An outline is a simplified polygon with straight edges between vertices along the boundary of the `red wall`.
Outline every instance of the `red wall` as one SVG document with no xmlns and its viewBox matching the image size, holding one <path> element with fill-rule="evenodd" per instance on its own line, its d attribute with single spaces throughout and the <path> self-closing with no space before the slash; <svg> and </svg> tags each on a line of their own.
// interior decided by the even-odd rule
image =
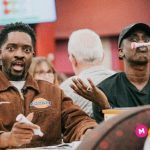
<svg viewBox="0 0 150 150">
<path fill-rule="evenodd" d="M 56 32 L 55 38 L 61 41 L 56 43 L 56 47 L 55 56 L 56 54 L 55 64 L 56 68 L 61 71 L 70 74 L 72 71 L 70 64 L 67 57 L 67 40 L 72 31 L 81 28 L 88 28 L 92 29 L 98 33 L 102 37 L 108 37 L 110 40 L 110 46 L 112 54 L 112 58 L 110 60 L 112 64 L 112 69 L 117 70 L 123 70 L 123 66 L 122 61 L 118 60 L 118 55 L 117 38 L 119 33 L 123 28 L 131 23 L 136 22 L 144 22 L 150 24 L 150 0 L 56 0 L 57 11 Z M 111 36 L 117 37 L 112 39 Z"/>
<path fill-rule="evenodd" d="M 58 72 L 63 72 L 68 75 L 72 75 L 73 73 L 73 72 L 70 61 L 69 60 L 67 50 L 67 44 L 65 44 L 69 41 L 67 40 L 60 40 L 56 42 L 57 44 L 57 50 L 54 52 L 55 58 L 54 62 L 55 68 Z"/>
<path fill-rule="evenodd" d="M 37 24 L 35 28 L 37 40 L 36 51 L 36 55 L 39 56 L 46 56 L 50 53 L 53 53 L 55 50 L 55 23 L 39 23 L 41 24 Z"/>
<path fill-rule="evenodd" d="M 60 71 L 65 72 L 70 74 L 72 71 L 70 64 L 67 58 L 67 40 L 71 32 L 77 29 L 82 28 L 88 28 L 92 29 L 98 33 L 99 33 L 101 37 L 105 36 L 106 37 L 115 36 L 117 37 L 122 28 L 131 23 L 136 22 L 144 22 L 150 24 L 150 0 L 56 0 L 57 19 L 56 24 L 50 23 L 39 24 L 36 26 L 37 38 L 37 55 L 42 55 L 46 57 L 49 52 L 54 52 L 55 56 L 55 64 L 56 68 Z M 123 69 L 123 65 L 118 59 L 117 42 L 117 38 L 111 41 L 112 59 L 112 65 L 113 69 L 118 70 Z M 60 41 L 55 44 L 55 40 Z"/>
<path fill-rule="evenodd" d="M 117 35 L 123 27 L 131 23 L 140 21 L 142 22 L 149 23 L 150 25 L 150 0 L 56 0 L 57 11 L 58 21 L 57 19 L 56 30 L 56 38 L 67 38 L 73 30 L 75 30 L 79 28 L 90 28 L 94 30 L 102 36 L 104 36 Z"/>
</svg>

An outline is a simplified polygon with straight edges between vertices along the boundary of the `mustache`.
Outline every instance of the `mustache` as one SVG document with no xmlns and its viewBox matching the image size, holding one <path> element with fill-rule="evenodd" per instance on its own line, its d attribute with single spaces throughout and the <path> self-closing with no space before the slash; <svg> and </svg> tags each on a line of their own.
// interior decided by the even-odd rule
<svg viewBox="0 0 150 150">
<path fill-rule="evenodd" d="M 141 47 L 136 48 L 136 52 L 148 52 L 149 49 L 147 48 L 149 47 L 143 46 Z"/>
<path fill-rule="evenodd" d="M 25 64 L 24 60 L 17 59 L 17 60 L 12 61 L 12 63 L 10 64 L 15 65 L 19 65 L 24 66 Z"/>
</svg>

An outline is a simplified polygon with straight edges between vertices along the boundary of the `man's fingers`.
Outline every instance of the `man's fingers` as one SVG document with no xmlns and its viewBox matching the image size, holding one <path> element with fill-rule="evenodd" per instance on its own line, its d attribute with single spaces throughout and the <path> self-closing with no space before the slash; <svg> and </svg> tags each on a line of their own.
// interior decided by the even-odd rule
<svg viewBox="0 0 150 150">
<path fill-rule="evenodd" d="M 35 129 L 38 129 L 39 127 L 39 126 L 35 124 L 23 123 L 18 122 L 16 123 L 15 123 L 14 127 L 20 129 L 29 130 L 33 129 L 31 130 Z"/>
<path fill-rule="evenodd" d="M 92 98 L 91 98 L 87 92 L 86 90 L 86 92 L 82 92 L 82 91 L 76 89 L 74 85 L 70 85 L 70 86 L 74 91 L 74 93 L 79 95 L 85 98 L 86 99 L 91 101 Z"/>
<path fill-rule="evenodd" d="M 76 78 L 72 79 L 73 83 L 80 89 L 83 90 L 87 90 L 88 86 L 79 78 L 75 79 Z"/>
<path fill-rule="evenodd" d="M 34 115 L 33 111 L 32 113 L 29 113 L 26 118 L 31 121 L 32 121 Z"/>
<path fill-rule="evenodd" d="M 89 90 L 88 92 L 87 89 L 89 87 L 83 88 L 84 87 L 79 87 L 75 84 L 71 84 L 70 87 L 78 94 L 79 94 L 84 97 L 84 95 L 90 95 L 88 94 Z"/>
<path fill-rule="evenodd" d="M 75 86 L 77 85 L 71 84 L 70 87 L 75 91 L 76 91 L 79 89 Z"/>
<path fill-rule="evenodd" d="M 17 134 L 12 131 L 11 131 L 9 135 L 9 140 L 10 138 L 9 143 L 9 145 L 14 146 L 21 146 L 21 145 L 30 143 L 32 139 L 33 135 L 32 131 L 30 134 L 26 134 L 22 133 Z"/>
<path fill-rule="evenodd" d="M 15 126 L 15 129 L 14 127 L 12 131 L 15 133 L 21 133 L 30 134 L 32 131 L 32 129 L 17 128 Z"/>
<path fill-rule="evenodd" d="M 82 86 L 80 82 L 76 79 L 72 79 L 73 83 L 76 87 L 76 90 L 78 87 L 79 91 L 81 89 L 82 91 Z"/>
<path fill-rule="evenodd" d="M 28 139 L 22 139 L 21 141 L 22 143 L 27 144 L 31 142 L 32 138 Z"/>
<path fill-rule="evenodd" d="M 82 90 L 80 89 L 76 86 L 72 84 L 70 86 L 74 91 L 77 95 L 78 94 L 82 93 Z"/>
<path fill-rule="evenodd" d="M 94 89 L 95 91 L 96 87 L 91 79 L 88 78 L 88 81 L 93 89 Z"/>
<path fill-rule="evenodd" d="M 33 134 L 33 130 L 31 129 L 26 129 L 18 128 L 14 128 L 12 132 L 16 134 L 22 134 L 20 133 L 25 134 Z"/>
<path fill-rule="evenodd" d="M 19 147 L 25 144 L 29 144 L 31 142 L 32 138 L 28 139 L 20 139 L 17 141 L 16 142 L 15 146 Z"/>
<path fill-rule="evenodd" d="M 32 131 L 31 133 L 27 134 L 26 133 L 22 133 L 16 134 L 18 133 L 12 133 L 15 138 L 20 139 L 32 139 L 33 135 Z"/>
<path fill-rule="evenodd" d="M 85 91 L 85 95 L 86 94 L 91 96 L 91 91 L 92 93 L 93 89 L 95 89 L 95 86 L 91 79 L 88 79 L 88 81 L 90 84 L 90 86 L 87 86 L 80 78 L 76 79 L 79 81 L 82 86 L 82 87 Z"/>
<path fill-rule="evenodd" d="M 86 90 L 88 87 L 80 78 L 77 78 L 78 82 L 82 85 L 82 88 Z"/>
</svg>

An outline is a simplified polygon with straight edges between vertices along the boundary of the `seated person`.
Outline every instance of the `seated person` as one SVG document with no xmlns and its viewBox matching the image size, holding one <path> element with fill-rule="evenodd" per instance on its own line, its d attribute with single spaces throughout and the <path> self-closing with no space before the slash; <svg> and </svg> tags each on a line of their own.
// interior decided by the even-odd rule
<svg viewBox="0 0 150 150">
<path fill-rule="evenodd" d="M 64 142 L 71 142 L 76 140 L 80 140 L 89 130 L 97 125 L 95 121 L 90 118 L 77 106 L 73 104 L 72 100 L 64 95 L 63 91 L 53 84 L 42 80 L 35 80 L 28 72 L 33 56 L 35 52 L 35 48 L 36 40 L 34 32 L 27 24 L 19 23 L 14 23 L 7 25 L 1 30 L 0 35 L 0 52 L 2 63 L 0 71 L 0 137 L 0 148 L 27 147 L 32 147 L 47 146 L 61 143 L 62 133 Z M 16 118 L 20 113 L 25 115 L 29 119 L 32 121 L 32 124 L 16 122 Z M 33 129 L 41 128 L 41 130 L 44 134 L 42 137 L 33 135 Z"/>
<path fill-rule="evenodd" d="M 71 33 L 68 43 L 68 49 L 69 59 L 71 63 L 73 70 L 75 74 L 76 75 L 72 76 L 63 82 L 60 86 L 61 89 L 63 89 L 64 93 L 68 96 L 72 98 L 74 103 L 80 106 L 82 110 L 86 112 L 90 117 L 93 117 L 92 102 L 89 101 L 73 91 L 70 87 L 70 84 L 72 84 L 72 79 L 75 78 L 81 78 L 86 84 L 88 78 L 90 77 L 96 86 L 98 84 L 108 77 L 114 74 L 115 72 L 103 66 L 104 52 L 102 44 L 102 42 L 99 35 L 92 30 L 88 29 L 80 29 Z"/>
<path fill-rule="evenodd" d="M 143 23 L 136 23 L 125 28 L 121 33 L 119 37 L 119 43 L 118 41 L 119 51 L 119 58 L 123 60 L 125 69 L 124 72 L 117 73 L 106 79 L 102 82 L 96 87 L 94 85 L 90 79 L 91 87 L 90 91 L 85 89 L 87 89 L 87 85 L 86 85 L 79 79 L 74 79 L 74 85 L 72 85 L 72 88 L 79 94 L 85 97 L 94 102 L 93 106 L 94 116 L 97 122 L 99 122 L 102 120 L 101 111 L 99 110 L 114 107 L 131 107 L 143 105 L 150 104 L 150 68 L 149 64 L 150 56 L 150 46 L 148 46 L 150 41 L 150 27 L 147 25 Z M 133 42 L 135 42 L 140 46 L 134 47 L 132 47 Z"/>
<path fill-rule="evenodd" d="M 54 84 L 58 84 L 58 81 L 57 74 L 54 68 L 50 62 L 44 57 L 34 57 L 31 64 L 29 71 L 29 72 L 33 77 L 33 78 L 41 80 L 45 80 L 49 82 Z"/>
</svg>

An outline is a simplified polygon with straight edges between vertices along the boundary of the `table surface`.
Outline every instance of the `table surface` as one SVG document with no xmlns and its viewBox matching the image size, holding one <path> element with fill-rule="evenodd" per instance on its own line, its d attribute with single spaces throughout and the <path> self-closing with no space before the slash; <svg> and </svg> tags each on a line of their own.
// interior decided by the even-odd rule
<svg viewBox="0 0 150 150">
<path fill-rule="evenodd" d="M 105 114 L 118 114 L 126 112 L 131 110 L 131 108 L 115 108 L 113 109 L 105 109 L 101 111 Z"/>
<path fill-rule="evenodd" d="M 75 141 L 71 143 L 65 143 L 54 146 L 39 147 L 33 148 L 25 148 L 11 149 L 6 149 L 9 150 L 74 150 L 78 147 L 81 142 L 82 141 Z"/>
</svg>

